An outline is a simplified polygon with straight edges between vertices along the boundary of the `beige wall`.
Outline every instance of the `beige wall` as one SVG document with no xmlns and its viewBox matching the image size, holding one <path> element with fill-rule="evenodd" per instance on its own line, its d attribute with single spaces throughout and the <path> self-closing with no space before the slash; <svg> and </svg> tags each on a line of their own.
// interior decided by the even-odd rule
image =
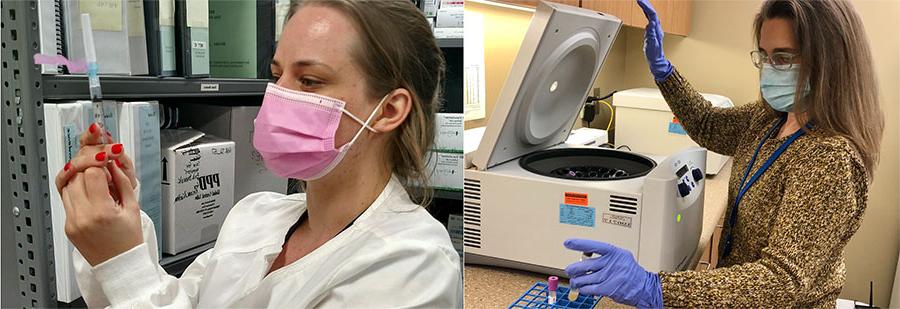
<svg viewBox="0 0 900 309">
<path fill-rule="evenodd" d="M 888 306 L 900 248 L 900 151 L 900 72 L 900 32 L 897 27 L 897 21 L 900 16 L 900 0 L 862 0 L 853 2 L 863 19 L 872 49 L 881 92 L 881 101 L 887 124 L 882 145 L 881 162 L 870 190 L 868 209 L 861 227 L 845 251 L 847 262 L 847 280 L 841 298 L 868 300 L 868 281 L 875 281 L 875 304 L 884 307 Z M 754 47 L 752 36 L 752 20 L 760 5 L 761 0 L 725 1 L 708 1 L 694 0 L 692 32 L 686 37 L 667 35 L 664 43 L 666 55 L 699 91 L 727 95 L 737 104 L 744 104 L 758 98 L 758 73 L 750 62 L 749 53 Z M 486 97 L 489 117 L 528 24 L 531 13 L 468 2 L 465 8 L 485 14 Z M 604 93 L 610 90 L 654 86 L 642 50 L 643 30 L 625 26 L 619 35 L 595 85 Z M 485 120 L 466 123 L 467 128 L 486 125 Z"/>
<path fill-rule="evenodd" d="M 900 179 L 900 108 L 900 35 L 898 35 L 898 18 L 900 18 L 900 1 L 855 1 L 856 8 L 863 19 L 871 46 L 881 93 L 881 103 L 886 119 L 886 125 L 881 152 L 881 160 L 870 190 L 868 209 L 861 227 L 845 252 L 847 260 L 847 281 L 842 296 L 858 299 L 868 299 L 868 280 L 874 280 L 876 305 L 883 307 L 888 306 L 900 242 Z"/>
</svg>

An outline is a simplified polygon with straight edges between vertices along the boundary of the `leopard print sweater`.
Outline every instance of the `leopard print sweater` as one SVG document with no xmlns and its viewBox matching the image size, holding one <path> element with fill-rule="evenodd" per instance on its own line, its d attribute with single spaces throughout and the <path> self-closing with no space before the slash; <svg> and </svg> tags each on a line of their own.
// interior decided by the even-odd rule
<svg viewBox="0 0 900 309">
<path fill-rule="evenodd" d="M 725 231 L 733 234 L 731 255 L 720 257 L 719 267 L 709 271 L 660 272 L 664 302 L 667 307 L 774 307 L 833 308 L 845 280 L 845 267 L 843 250 L 860 225 L 867 204 L 868 181 L 866 171 L 860 157 L 850 141 L 845 138 L 817 131 L 814 127 L 795 141 L 748 190 L 739 205 L 736 224 L 729 227 L 728 221 L 741 178 L 758 144 L 781 117 L 760 101 L 732 108 L 714 108 L 676 70 L 668 79 L 657 83 L 666 101 L 691 138 L 701 146 L 715 152 L 734 157 L 734 166 L 729 183 L 729 197 Z M 763 143 L 752 170 L 751 175 L 786 139 L 773 136 Z M 720 241 L 720 252 L 725 241 Z"/>
</svg>

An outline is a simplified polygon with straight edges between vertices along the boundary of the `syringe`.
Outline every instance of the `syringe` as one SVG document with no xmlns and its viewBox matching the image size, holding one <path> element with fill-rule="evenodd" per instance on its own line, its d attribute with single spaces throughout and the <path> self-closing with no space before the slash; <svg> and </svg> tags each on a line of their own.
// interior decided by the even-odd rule
<svg viewBox="0 0 900 309">
<path fill-rule="evenodd" d="M 91 18 L 89 14 L 83 13 L 81 16 L 81 25 L 87 65 L 87 72 L 90 96 L 92 102 L 94 122 L 100 130 L 100 132 L 105 132 L 104 118 L 101 89 L 98 75 L 99 67 L 97 63 L 96 52 L 92 32 Z M 108 141 L 106 135 L 102 133 L 100 135 L 100 142 L 105 145 Z"/>
</svg>

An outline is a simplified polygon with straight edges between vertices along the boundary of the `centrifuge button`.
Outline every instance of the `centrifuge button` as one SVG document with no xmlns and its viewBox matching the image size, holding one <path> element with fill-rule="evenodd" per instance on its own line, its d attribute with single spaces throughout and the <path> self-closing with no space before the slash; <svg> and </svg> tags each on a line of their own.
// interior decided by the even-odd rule
<svg viewBox="0 0 900 309">
<path fill-rule="evenodd" d="M 692 170 L 692 173 L 694 180 L 698 182 L 703 179 L 704 176 L 702 171 L 698 168 L 696 168 Z"/>
<path fill-rule="evenodd" d="M 683 182 L 678 184 L 678 188 L 680 196 L 683 197 L 687 196 L 690 192 L 690 188 L 689 187 L 686 183 Z"/>
</svg>

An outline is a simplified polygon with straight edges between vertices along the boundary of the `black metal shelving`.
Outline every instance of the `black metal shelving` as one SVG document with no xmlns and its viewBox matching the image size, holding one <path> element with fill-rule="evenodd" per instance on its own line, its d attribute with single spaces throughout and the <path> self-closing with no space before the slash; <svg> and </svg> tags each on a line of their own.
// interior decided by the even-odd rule
<svg viewBox="0 0 900 309">
<path fill-rule="evenodd" d="M 198 79 L 192 79 L 180 77 L 121 76 L 100 76 L 104 99 L 147 99 L 170 98 L 209 97 L 262 96 L 269 80 L 261 79 L 202 78 Z M 43 95 L 45 99 L 60 100 L 66 100 L 87 99 L 88 82 L 84 75 L 43 75 Z"/>
</svg>

